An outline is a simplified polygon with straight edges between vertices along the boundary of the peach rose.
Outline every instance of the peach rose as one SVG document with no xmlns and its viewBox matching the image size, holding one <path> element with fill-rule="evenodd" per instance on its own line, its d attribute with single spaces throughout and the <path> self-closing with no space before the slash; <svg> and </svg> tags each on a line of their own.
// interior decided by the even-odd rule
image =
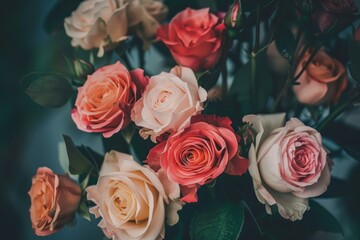
<svg viewBox="0 0 360 240">
<path fill-rule="evenodd" d="M 335 103 L 339 98 L 341 94 L 347 87 L 348 79 L 345 67 L 337 60 L 328 55 L 321 49 L 315 56 L 298 80 L 299 85 L 294 85 L 293 88 L 295 94 L 299 102 L 310 105 L 324 104 Z M 311 53 L 307 52 L 304 57 L 300 62 L 295 72 L 296 76 L 301 70 L 310 57 Z"/>
<path fill-rule="evenodd" d="M 330 172 L 327 160 L 327 154 L 323 148 L 321 135 L 315 129 L 305 126 L 302 122 L 294 117 L 283 126 L 285 114 L 262 115 L 261 116 L 251 115 L 245 116 L 243 121 L 252 124 L 253 129 L 257 132 L 256 138 L 249 151 L 249 172 L 252 177 L 256 195 L 259 201 L 264 204 L 268 213 L 272 214 L 270 206 L 276 204 L 279 212 L 281 216 L 292 221 L 298 220 L 302 219 L 304 212 L 309 209 L 308 204 L 308 198 L 318 196 L 325 192 L 330 182 Z"/>
<path fill-rule="evenodd" d="M 72 38 L 71 44 L 75 47 L 79 46 L 86 50 L 94 48 L 99 48 L 98 56 L 101 57 L 104 53 L 104 48 L 110 48 L 116 43 L 126 39 L 130 29 L 146 42 L 154 36 L 159 25 L 158 20 L 163 20 L 167 14 L 167 9 L 163 4 L 161 0 L 85 0 L 77 8 L 70 17 L 65 18 L 64 24 L 67 35 Z"/>
<path fill-rule="evenodd" d="M 166 132 L 170 133 L 176 131 L 188 123 L 189 123 L 191 116 L 199 113 L 202 109 L 203 103 L 207 97 L 207 92 L 202 87 L 198 86 L 197 80 L 192 70 L 188 68 L 176 66 L 168 73 L 163 72 L 158 75 L 151 77 L 147 86 L 140 99 L 136 102 L 131 113 L 131 117 L 137 126 L 144 127 L 139 133 L 145 138 L 151 136 L 151 141 L 156 142 L 156 137 Z"/>
<path fill-rule="evenodd" d="M 39 236 L 47 236 L 57 231 L 65 225 L 72 221 L 81 199 L 82 193 L 79 185 L 69 178 L 67 174 L 61 175 L 54 174 L 53 171 L 45 167 L 40 167 L 32 180 L 32 185 L 28 193 L 31 199 L 30 216 L 33 229 L 35 230 L 35 234 Z"/>
<path fill-rule="evenodd" d="M 157 174 L 147 167 L 139 164 L 129 155 L 115 151 L 105 154 L 104 162 L 101 168 L 97 185 L 87 187 L 87 198 L 97 205 L 89 210 L 94 214 L 96 218 L 103 217 L 98 226 L 100 226 L 107 237 L 118 240 L 123 239 L 163 239 L 165 232 L 165 217 L 168 217 L 167 222 L 172 225 L 178 221 L 177 211 L 182 208 L 180 204 L 175 205 L 169 204 L 174 200 L 180 196 L 180 190 L 178 184 L 168 180 L 166 176 L 162 173 Z"/>
<path fill-rule="evenodd" d="M 176 62 L 182 66 L 188 67 L 195 71 L 199 71 L 209 69 L 217 64 L 223 52 L 222 46 L 225 36 L 225 26 L 216 15 L 210 13 L 208 8 L 197 10 L 188 8 L 179 13 L 172 19 L 170 23 L 162 26 L 158 29 L 157 36 L 169 49 Z"/>
<path fill-rule="evenodd" d="M 181 200 L 185 202 L 197 202 L 197 197 L 196 193 L 199 187 L 212 181 L 225 171 L 227 173 L 233 175 L 242 175 L 247 169 L 248 164 L 246 159 L 239 156 L 238 151 L 238 137 L 234 132 L 231 126 L 231 120 L 227 118 L 216 117 L 214 116 L 198 115 L 191 118 L 191 124 L 182 131 L 173 133 L 166 141 L 162 142 L 151 149 L 147 158 L 147 162 L 151 168 L 157 171 L 161 169 L 166 172 L 170 180 L 180 184 L 183 197 Z"/>
<path fill-rule="evenodd" d="M 102 67 L 89 76 L 83 87 L 78 88 L 78 95 L 75 103 L 75 107 L 72 112 L 72 119 L 80 130 L 87 132 L 98 132 L 102 133 L 104 137 L 108 138 L 125 127 L 130 123 L 130 115 L 131 109 L 141 91 L 147 85 L 147 79 L 134 77 L 137 73 L 129 72 L 119 61 L 114 64 Z"/>
</svg>

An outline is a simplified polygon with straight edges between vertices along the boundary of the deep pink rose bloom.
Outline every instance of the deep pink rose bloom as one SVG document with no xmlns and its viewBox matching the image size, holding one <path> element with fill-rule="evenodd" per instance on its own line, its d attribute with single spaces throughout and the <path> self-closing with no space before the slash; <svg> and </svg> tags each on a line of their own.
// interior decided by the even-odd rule
<svg viewBox="0 0 360 240">
<path fill-rule="evenodd" d="M 240 157 L 238 151 L 238 144 L 239 138 L 234 132 L 232 128 L 230 119 L 226 117 L 224 118 L 213 116 L 199 115 L 192 117 L 190 125 L 181 132 L 174 133 L 165 141 L 155 146 L 150 152 L 148 156 L 147 161 L 150 167 L 157 171 L 161 168 L 165 170 L 170 180 L 180 184 L 183 197 L 180 201 L 191 202 L 197 202 L 197 197 L 196 192 L 200 186 L 210 182 L 224 172 L 233 175 L 241 175 L 246 172 L 248 164 L 247 159 Z"/>
<path fill-rule="evenodd" d="M 142 74 L 140 70 L 129 72 L 119 61 L 114 64 L 105 66 L 99 69 L 92 74 L 88 76 L 87 80 L 84 85 L 78 89 L 78 95 L 75 103 L 75 107 L 72 111 L 72 119 L 80 130 L 87 132 L 97 132 L 102 133 L 104 137 L 108 138 L 127 126 L 131 121 L 130 116 L 133 105 L 137 99 L 141 97 L 141 92 L 147 84 L 148 79 L 143 77 L 136 77 Z"/>
<path fill-rule="evenodd" d="M 176 62 L 181 66 L 188 67 L 195 71 L 199 71 L 209 69 L 217 64 L 223 52 L 222 45 L 225 35 L 225 27 L 223 23 L 220 23 L 220 19 L 215 15 L 209 12 L 209 8 L 195 10 L 188 8 L 179 13 L 173 18 L 169 24 L 163 25 L 158 29 L 157 36 L 169 49 Z"/>
</svg>

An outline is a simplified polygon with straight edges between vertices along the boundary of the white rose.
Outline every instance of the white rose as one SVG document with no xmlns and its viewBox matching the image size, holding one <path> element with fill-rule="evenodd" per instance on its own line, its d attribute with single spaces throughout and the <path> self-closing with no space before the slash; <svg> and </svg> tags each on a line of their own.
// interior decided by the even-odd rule
<svg viewBox="0 0 360 240">
<path fill-rule="evenodd" d="M 112 48 L 116 43 L 126 39 L 129 30 L 134 31 L 145 43 L 153 37 L 159 25 L 156 19 L 163 19 L 167 14 L 167 8 L 163 5 L 162 1 L 150 0 L 84 0 L 78 7 L 69 17 L 65 18 L 64 25 L 67 35 L 72 38 L 71 44 L 75 47 L 78 46 L 86 50 L 94 48 L 99 48 L 98 56 L 101 57 L 104 53 L 104 48 Z"/>
<path fill-rule="evenodd" d="M 170 181 L 163 175 L 159 176 L 148 167 L 140 165 L 129 155 L 113 151 L 111 152 L 106 154 L 104 162 L 101 168 L 100 174 L 97 185 L 87 187 L 87 198 L 97 205 L 89 210 L 97 217 L 103 217 L 99 224 L 107 237 L 118 240 L 123 239 L 164 239 L 165 229 L 165 220 L 166 214 L 168 215 L 167 222 L 172 225 L 178 221 L 177 211 L 181 209 L 181 205 L 171 201 L 180 196 L 180 189 L 178 185 Z"/>
<path fill-rule="evenodd" d="M 193 71 L 189 68 L 177 66 L 175 67 L 168 73 L 163 72 L 158 75 L 151 77 L 147 86 L 140 99 L 136 102 L 132 110 L 131 117 L 137 126 L 144 127 L 139 133 L 145 138 L 151 135 L 151 140 L 156 143 L 156 137 L 157 137 L 166 132 L 171 133 L 185 126 L 190 120 L 191 116 L 199 113 L 202 109 L 203 103 L 207 98 L 207 94 L 206 90 L 199 86 Z"/>
</svg>

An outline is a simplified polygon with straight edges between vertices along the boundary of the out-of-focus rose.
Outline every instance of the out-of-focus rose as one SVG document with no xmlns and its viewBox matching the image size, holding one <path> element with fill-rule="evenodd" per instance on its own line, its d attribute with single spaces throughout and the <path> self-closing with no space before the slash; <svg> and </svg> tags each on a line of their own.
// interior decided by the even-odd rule
<svg viewBox="0 0 360 240">
<path fill-rule="evenodd" d="M 293 88 L 295 94 L 299 102 L 310 105 L 334 103 L 338 100 L 342 92 L 346 89 L 348 81 L 347 73 L 345 67 L 337 60 L 329 56 L 321 49 L 315 56 L 298 80 L 299 85 L 294 85 Z M 303 67 L 310 58 L 311 52 L 307 52 L 302 60 L 300 61 L 295 73 L 296 76 L 301 71 Z"/>
<path fill-rule="evenodd" d="M 136 100 L 140 97 L 141 90 L 145 88 L 147 82 L 146 78 L 141 78 L 136 77 L 137 72 L 129 72 L 119 61 L 114 64 L 105 66 L 97 70 L 91 75 L 89 75 L 87 80 L 83 86 L 78 88 L 78 95 L 75 103 L 75 107 L 72 112 L 72 119 L 80 130 L 87 132 L 98 132 L 102 133 L 104 137 L 110 137 L 115 133 L 119 131 L 130 123 L 130 117 L 131 109 Z"/>
<path fill-rule="evenodd" d="M 147 164 L 156 171 L 160 169 L 166 172 L 170 180 L 180 184 L 181 191 L 183 196 L 181 200 L 187 202 L 197 202 L 197 197 L 196 192 L 200 186 L 210 182 L 224 172 L 233 175 L 241 175 L 246 172 L 248 164 L 247 160 L 239 156 L 238 149 L 239 138 L 234 132 L 231 126 L 231 120 L 228 118 L 223 118 L 212 116 L 198 115 L 192 117 L 190 125 L 182 131 L 171 134 L 167 140 L 162 142 L 151 149 L 147 158 Z"/>
<path fill-rule="evenodd" d="M 276 204 L 279 212 L 281 216 L 292 221 L 298 220 L 302 219 L 304 212 L 309 209 L 308 204 L 308 198 L 318 196 L 325 192 L 330 182 L 330 172 L 327 160 L 327 154 L 323 148 L 321 135 L 314 129 L 306 126 L 296 118 L 292 118 L 283 128 L 284 114 L 262 115 L 261 116 L 251 115 L 245 116 L 243 121 L 250 123 L 257 132 L 255 143 L 251 147 L 249 151 L 249 172 L 252 177 L 256 195 L 259 201 L 264 204 L 268 213 L 272 214 L 270 206 Z"/>
<path fill-rule="evenodd" d="M 163 4 L 161 0 L 85 0 L 77 8 L 70 17 L 65 18 L 64 24 L 67 35 L 72 38 L 71 44 L 75 47 L 79 46 L 84 49 L 88 50 L 94 48 L 99 48 L 98 56 L 101 57 L 104 53 L 104 48 L 110 48 L 116 43 L 126 39 L 129 31 L 135 32 L 144 42 L 148 41 L 154 36 L 159 25 L 158 21 L 162 20 L 166 17 L 168 9 Z"/>
<path fill-rule="evenodd" d="M 360 27 L 359 27 L 355 30 L 353 38 L 355 41 L 360 41 Z"/>
<path fill-rule="evenodd" d="M 225 26 L 216 15 L 210 13 L 209 8 L 197 10 L 188 8 L 179 13 L 173 18 L 169 24 L 164 25 L 159 28 L 157 34 L 158 38 L 166 44 L 175 60 L 179 65 L 191 68 L 192 70 L 197 71 L 205 70 L 210 68 L 217 64 L 223 52 L 222 46 L 225 36 Z"/>
<path fill-rule="evenodd" d="M 53 171 L 45 167 L 40 167 L 32 180 L 32 185 L 28 193 L 30 197 L 31 201 L 30 214 L 32 225 L 36 235 L 41 236 L 47 236 L 57 231 L 65 225 L 71 222 L 78 207 L 82 194 L 81 190 L 78 184 L 71 180 L 68 175 L 58 175 L 53 173 Z"/>
<path fill-rule="evenodd" d="M 97 205 L 89 210 L 94 214 L 96 218 L 103 217 L 98 226 L 100 226 L 107 237 L 118 240 L 123 239 L 164 239 L 165 229 L 165 218 L 167 217 L 168 223 L 175 224 L 178 220 L 177 211 L 181 209 L 181 205 L 174 206 L 169 203 L 180 196 L 180 190 L 178 184 L 171 182 L 161 171 L 158 175 L 148 167 L 139 165 L 130 155 L 120 153 L 115 151 L 105 154 L 104 162 L 101 168 L 97 185 L 87 187 L 87 198 Z M 169 212 L 165 209 L 169 206 Z"/>
<path fill-rule="evenodd" d="M 316 10 L 311 16 L 313 20 L 317 25 L 318 29 L 322 32 L 326 31 L 328 29 L 335 23 L 341 28 L 345 27 L 355 20 L 348 15 L 355 14 L 358 10 L 354 1 L 355 0 L 319 0 L 319 6 Z"/>
<path fill-rule="evenodd" d="M 192 70 L 188 68 L 175 66 L 169 73 L 162 72 L 158 75 L 151 77 L 147 86 L 140 99 L 136 102 L 131 113 L 131 117 L 137 126 L 144 127 L 140 132 L 141 136 L 145 138 L 151 136 L 152 141 L 156 143 L 156 137 L 166 132 L 171 133 L 189 123 L 191 116 L 192 116 L 201 112 L 203 103 L 207 97 L 207 92 L 203 88 L 198 86 L 197 80 Z"/>
</svg>

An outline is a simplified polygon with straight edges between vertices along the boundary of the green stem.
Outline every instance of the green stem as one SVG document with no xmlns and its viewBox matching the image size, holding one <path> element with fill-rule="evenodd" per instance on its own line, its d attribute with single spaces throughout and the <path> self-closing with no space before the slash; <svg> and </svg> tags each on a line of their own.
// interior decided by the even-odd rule
<svg viewBox="0 0 360 240">
<path fill-rule="evenodd" d="M 325 129 L 327 125 L 333 121 L 341 114 L 346 110 L 353 105 L 354 101 L 359 100 L 360 98 L 360 94 L 359 89 L 355 89 L 354 93 L 347 98 L 346 101 L 345 101 L 337 107 L 317 126 L 317 130 L 320 132 L 321 132 Z"/>
<path fill-rule="evenodd" d="M 257 54 L 253 52 L 251 54 L 251 98 L 253 106 L 257 106 L 256 89 L 256 70 L 257 64 L 256 60 Z"/>
<path fill-rule="evenodd" d="M 221 66 L 222 80 L 222 98 L 225 98 L 227 96 L 228 90 L 228 83 L 227 79 L 228 77 L 228 73 L 227 68 L 226 61 L 227 60 L 223 61 Z"/>
<path fill-rule="evenodd" d="M 252 211 L 249 206 L 245 201 L 241 201 L 241 202 L 244 207 L 248 212 L 252 218 L 258 229 L 261 236 L 265 235 L 264 234 L 264 233 L 261 228 L 256 219 Z"/>
</svg>

